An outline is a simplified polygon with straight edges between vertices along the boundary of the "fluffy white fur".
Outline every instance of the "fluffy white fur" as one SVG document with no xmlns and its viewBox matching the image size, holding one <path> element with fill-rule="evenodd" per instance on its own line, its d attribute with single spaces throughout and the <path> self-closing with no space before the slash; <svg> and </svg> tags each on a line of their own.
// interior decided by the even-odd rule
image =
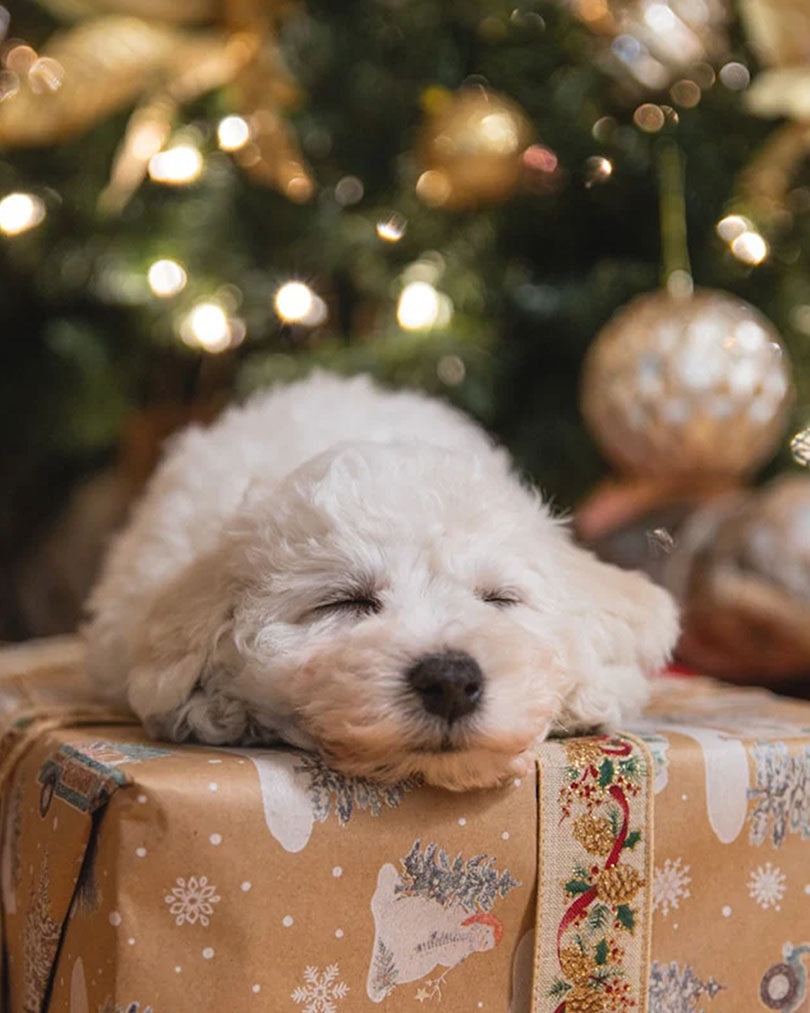
<svg viewBox="0 0 810 1013">
<path fill-rule="evenodd" d="M 568 531 L 513 474 L 507 454 L 461 413 L 417 393 L 380 391 L 365 377 L 347 380 L 319 373 L 302 382 L 274 389 L 228 411 L 210 429 L 189 428 L 176 439 L 124 532 L 115 541 L 90 601 L 89 673 L 99 690 L 130 705 L 153 736 L 226 744 L 283 741 L 320 752 L 343 772 L 388 780 L 413 775 L 453 789 L 488 786 L 524 770 L 528 751 L 550 731 L 618 723 L 645 701 L 647 675 L 663 665 L 677 637 L 677 614 L 669 596 L 642 576 L 605 565 L 572 544 Z M 485 680 L 479 709 L 451 725 L 426 711 L 404 676 L 408 668 L 427 653 L 462 650 L 477 660 Z M 382 608 L 375 615 L 321 606 L 337 598 L 372 592 Z M 481 596 L 506 591 L 520 602 L 492 605 Z"/>
</svg>

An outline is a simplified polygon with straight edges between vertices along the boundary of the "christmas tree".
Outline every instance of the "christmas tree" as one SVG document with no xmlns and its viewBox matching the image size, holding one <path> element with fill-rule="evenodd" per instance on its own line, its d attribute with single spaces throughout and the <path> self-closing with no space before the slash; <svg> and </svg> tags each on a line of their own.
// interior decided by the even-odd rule
<svg viewBox="0 0 810 1013">
<path fill-rule="evenodd" d="M 608 468 L 582 421 L 577 392 L 585 353 L 613 313 L 635 296 L 667 285 L 673 298 L 697 285 L 739 295 L 768 318 L 793 365 L 794 408 L 787 373 L 758 422 L 779 431 L 775 470 L 793 467 L 787 440 L 810 420 L 810 187 L 805 54 L 810 43 L 810 3 L 785 0 L 539 0 L 516 6 L 496 0 L 348 0 L 338 5 L 312 0 L 18 0 L 11 13 L 0 6 L 0 325 L 3 341 L 0 550 L 15 575 L 3 592 L 1 636 L 20 636 L 53 628 L 35 603 L 43 573 L 30 563 L 71 491 L 105 467 L 115 486 L 105 520 L 117 515 L 148 473 L 163 435 L 189 418 L 208 418 L 227 400 L 318 367 L 371 372 L 384 381 L 439 393 L 473 414 L 510 447 L 520 465 L 558 505 L 571 507 Z M 84 574 L 63 614 L 69 616 L 89 576 Z"/>
</svg>

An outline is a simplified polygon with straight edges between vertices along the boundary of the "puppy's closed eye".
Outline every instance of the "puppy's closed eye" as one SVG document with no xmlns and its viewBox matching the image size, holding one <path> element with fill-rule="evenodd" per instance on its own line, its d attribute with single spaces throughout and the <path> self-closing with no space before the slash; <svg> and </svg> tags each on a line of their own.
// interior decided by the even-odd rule
<svg viewBox="0 0 810 1013">
<path fill-rule="evenodd" d="M 523 603 L 520 597 L 513 589 L 498 588 L 493 589 L 487 589 L 479 590 L 475 593 L 481 600 L 498 608 L 506 608 L 521 604 Z"/>
<path fill-rule="evenodd" d="M 372 595 L 361 594 L 348 596 L 344 594 L 339 597 L 325 601 L 317 606 L 312 610 L 314 615 L 333 614 L 345 613 L 359 616 L 377 614 L 382 610 L 382 603 L 376 596 Z"/>
</svg>

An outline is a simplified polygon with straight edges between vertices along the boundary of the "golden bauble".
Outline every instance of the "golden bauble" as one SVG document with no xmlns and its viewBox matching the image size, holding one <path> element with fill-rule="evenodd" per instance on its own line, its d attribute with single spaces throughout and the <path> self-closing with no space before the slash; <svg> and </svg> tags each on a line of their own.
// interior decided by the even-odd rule
<svg viewBox="0 0 810 1013">
<path fill-rule="evenodd" d="M 582 410 L 593 436 L 611 463 L 630 474 L 674 478 L 732 478 L 751 472 L 771 455 L 782 433 L 793 394 L 789 358 L 774 328 L 756 309 L 737 297 L 715 290 L 697 290 L 690 296 L 678 298 L 663 291 L 638 296 L 613 317 L 596 338 L 586 358 L 582 386 Z"/>
<path fill-rule="evenodd" d="M 504 96 L 480 86 L 441 96 L 432 102 L 433 111 L 424 125 L 418 146 L 418 158 L 423 171 L 417 182 L 417 193 L 428 204 L 459 209 L 506 200 L 518 185 L 522 170 L 521 156 L 532 137 L 531 124 L 518 105 Z"/>
</svg>

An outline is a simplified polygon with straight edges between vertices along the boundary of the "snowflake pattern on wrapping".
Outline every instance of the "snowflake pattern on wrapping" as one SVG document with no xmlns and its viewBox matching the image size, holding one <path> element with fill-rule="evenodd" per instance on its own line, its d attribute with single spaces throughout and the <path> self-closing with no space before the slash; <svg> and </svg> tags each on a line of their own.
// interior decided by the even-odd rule
<svg viewBox="0 0 810 1013">
<path fill-rule="evenodd" d="M 420 783 L 416 778 L 405 779 L 392 785 L 377 784 L 365 778 L 345 776 L 327 766 L 320 757 L 313 755 L 302 755 L 300 764 L 295 767 L 296 772 L 307 774 L 310 779 L 309 793 L 314 817 L 318 822 L 324 822 L 329 816 L 333 809 L 341 826 L 347 825 L 356 810 L 368 811 L 375 816 L 379 815 L 384 807 L 398 808 L 404 795 Z"/>
<path fill-rule="evenodd" d="M 690 965 L 685 965 L 682 969 L 675 960 L 667 964 L 660 964 L 655 960 L 651 967 L 649 993 L 649 1013 L 706 1013 L 706 1009 L 696 1003 L 706 997 L 713 999 L 725 987 L 711 977 L 706 981 L 701 980 Z"/>
<path fill-rule="evenodd" d="M 170 905 L 169 910 L 175 917 L 175 924 L 181 927 L 184 923 L 195 924 L 198 920 L 202 926 L 207 926 L 213 911 L 212 905 L 220 901 L 214 885 L 209 884 L 206 876 L 190 876 L 187 881 L 182 877 L 177 877 L 176 884 L 164 898 L 165 903 Z"/>
<path fill-rule="evenodd" d="M 751 872 L 750 877 L 747 883 L 749 895 L 763 910 L 772 907 L 778 908 L 786 889 L 786 875 L 768 861 L 764 866 L 760 866 Z"/>
<path fill-rule="evenodd" d="M 350 987 L 344 982 L 337 980 L 340 972 L 338 964 L 330 964 L 322 971 L 314 966 L 306 967 L 303 974 L 304 984 L 296 987 L 291 994 L 292 1000 L 298 1005 L 304 1004 L 303 1013 L 337 1013 L 337 1003 L 346 997 Z"/>
<path fill-rule="evenodd" d="M 750 750 L 756 764 L 756 786 L 748 789 L 748 798 L 755 803 L 750 815 L 749 839 L 751 844 L 761 845 L 770 836 L 774 847 L 779 847 L 783 842 L 787 833 L 800 833 L 803 839 L 810 837 L 810 748 L 805 747 L 803 752 L 792 756 L 784 742 L 760 742 L 752 746 Z"/>
<path fill-rule="evenodd" d="M 667 858 L 662 867 L 656 867 L 654 871 L 652 911 L 660 910 L 663 916 L 667 917 L 671 909 L 678 909 L 681 901 L 690 897 L 689 885 L 691 881 L 689 865 L 681 865 L 681 858 L 672 859 Z"/>
<path fill-rule="evenodd" d="M 395 892 L 406 896 L 421 895 L 437 901 L 444 906 L 455 900 L 470 912 L 491 910 L 497 897 L 505 898 L 511 890 L 521 885 L 506 868 L 501 874 L 494 866 L 495 858 L 482 854 L 465 861 L 460 854 L 451 859 L 445 850 L 430 842 L 422 853 L 421 840 L 417 838 L 407 856 L 401 860 L 402 872 Z"/>
</svg>

